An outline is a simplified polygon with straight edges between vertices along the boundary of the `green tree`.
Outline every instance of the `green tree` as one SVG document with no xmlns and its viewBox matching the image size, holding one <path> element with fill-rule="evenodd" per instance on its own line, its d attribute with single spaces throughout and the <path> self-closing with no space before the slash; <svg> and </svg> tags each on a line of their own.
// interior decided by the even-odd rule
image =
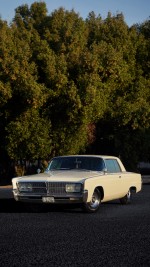
<svg viewBox="0 0 150 267">
<path fill-rule="evenodd" d="M 52 122 L 52 128 L 53 152 L 54 154 L 73 153 L 77 153 L 81 150 L 83 150 L 88 143 L 89 128 L 88 126 L 91 122 L 95 121 L 103 114 L 105 106 L 105 99 L 97 71 L 94 67 L 95 58 L 92 55 L 93 51 L 88 52 L 87 45 L 87 32 L 84 21 L 73 11 L 69 12 L 61 8 L 53 13 L 42 24 L 43 30 L 41 35 L 35 33 L 31 48 L 33 55 L 33 59 L 37 67 L 38 73 L 38 82 L 43 83 L 47 90 L 47 101 L 42 109 L 46 118 Z"/>
<path fill-rule="evenodd" d="M 45 2 L 34 2 L 31 6 L 25 5 L 18 7 L 11 25 L 0 20 L 0 65 L 0 147 L 1 151 L 13 159 L 24 158 L 29 159 L 44 158 L 60 154 L 72 154 L 84 152 L 93 153 L 103 153 L 119 155 L 130 165 L 130 158 L 134 159 L 134 166 L 143 156 L 144 160 L 149 159 L 149 144 L 150 110 L 149 47 L 149 20 L 139 25 L 133 25 L 130 29 L 125 22 L 122 14 L 117 14 L 113 17 L 110 12 L 105 20 L 91 12 L 85 22 L 74 10 L 68 11 L 60 7 L 48 16 Z M 140 143 L 145 148 L 145 154 L 139 149 Z"/>
<path fill-rule="evenodd" d="M 149 103 L 150 97 L 150 82 L 148 72 L 145 68 L 148 62 L 148 55 L 147 51 L 148 43 L 143 34 L 134 27 L 129 28 L 125 23 L 122 16 L 111 17 L 109 13 L 108 17 L 100 27 L 99 33 L 98 30 L 93 41 L 94 44 L 95 40 L 99 49 L 99 62 L 101 67 L 99 73 L 107 95 L 107 101 L 108 105 L 105 113 L 102 119 L 100 119 L 97 125 L 95 146 L 92 149 L 98 153 L 109 153 L 121 156 L 131 169 L 135 168 L 138 161 L 141 160 L 141 149 L 138 148 L 138 144 L 143 143 L 144 145 L 144 133 L 148 133 L 150 119 L 150 107 Z M 147 141 L 147 138 L 145 138 L 145 145 Z M 147 153 L 147 160 L 149 157 Z M 133 163 L 131 167 L 131 162 Z"/>
<path fill-rule="evenodd" d="M 37 110 L 33 108 L 34 109 L 29 109 L 16 118 L 15 120 L 10 122 L 7 126 L 7 149 L 9 156 L 13 159 L 23 159 L 30 160 L 42 158 L 47 158 L 48 154 L 49 156 L 51 152 L 51 146 L 50 131 L 51 127 L 50 122 L 47 122 L 44 118 L 40 117 L 40 116 Z"/>
<path fill-rule="evenodd" d="M 45 157 L 46 153 L 50 153 L 49 141 L 50 129 L 51 122 L 46 122 L 42 116 L 42 112 L 40 110 L 47 98 L 47 89 L 43 83 L 39 83 L 38 76 L 38 72 L 36 64 L 32 58 L 33 56 L 32 45 L 33 39 L 36 34 L 36 30 L 32 28 L 26 28 L 26 25 L 22 24 L 16 24 L 16 20 L 12 25 L 10 31 L 11 35 L 11 42 L 9 42 L 9 46 L 6 46 L 10 55 L 7 60 L 3 58 L 3 63 L 7 72 L 7 80 L 10 81 L 11 93 L 11 97 L 5 106 L 5 136 L 6 134 L 5 142 L 8 155 L 13 159 L 17 159 L 23 157 L 34 158 L 38 156 Z M 48 149 L 44 151 L 42 143 L 48 144 Z M 17 129 L 19 134 L 15 134 Z M 42 125 L 43 123 L 44 130 L 42 130 Z"/>
<path fill-rule="evenodd" d="M 11 30 L 8 26 L 7 23 L 0 20 L 0 162 L 4 163 L 7 158 L 7 154 L 5 146 L 6 145 L 5 140 L 6 133 L 5 128 L 6 124 L 7 112 L 6 107 L 12 96 L 11 83 L 13 79 L 13 77 L 12 72 L 9 77 L 9 65 L 10 67 L 14 58 L 13 56 L 12 45 L 12 37 Z"/>
</svg>

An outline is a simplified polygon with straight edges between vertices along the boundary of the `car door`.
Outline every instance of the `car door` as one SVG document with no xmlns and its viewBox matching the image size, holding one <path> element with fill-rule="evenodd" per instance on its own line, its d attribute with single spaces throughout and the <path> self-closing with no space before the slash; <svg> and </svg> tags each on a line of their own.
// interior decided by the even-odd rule
<svg viewBox="0 0 150 267">
<path fill-rule="evenodd" d="M 116 199 L 122 196 L 123 190 L 122 186 L 122 182 L 123 174 L 119 165 L 119 164 L 116 159 L 106 159 L 105 162 L 106 167 L 107 171 L 106 175 L 105 194 L 105 200 L 109 200 Z"/>
</svg>

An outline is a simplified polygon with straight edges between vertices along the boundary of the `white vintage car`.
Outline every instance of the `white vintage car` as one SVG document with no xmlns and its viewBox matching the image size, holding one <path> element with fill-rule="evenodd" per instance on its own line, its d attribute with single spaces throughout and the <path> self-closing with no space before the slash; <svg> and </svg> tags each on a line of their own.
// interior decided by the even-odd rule
<svg viewBox="0 0 150 267">
<path fill-rule="evenodd" d="M 45 172 L 29 176 L 17 177 L 12 179 L 13 189 L 13 194 L 16 201 L 21 201 L 33 203 L 49 203 L 47 204 L 58 203 L 64 204 L 67 203 L 80 203 L 82 208 L 87 212 L 96 212 L 99 208 L 101 203 L 104 202 L 119 199 L 122 205 L 130 202 L 132 192 L 138 193 L 141 189 L 142 185 L 141 175 L 137 173 L 127 172 L 120 159 L 112 156 L 90 155 L 72 155 L 70 156 L 64 156 L 54 157 L 50 162 L 48 167 Z"/>
</svg>

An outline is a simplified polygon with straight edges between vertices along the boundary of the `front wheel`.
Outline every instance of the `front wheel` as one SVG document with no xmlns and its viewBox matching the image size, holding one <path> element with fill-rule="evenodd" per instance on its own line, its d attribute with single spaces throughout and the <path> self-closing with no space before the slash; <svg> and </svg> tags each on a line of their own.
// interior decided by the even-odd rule
<svg viewBox="0 0 150 267">
<path fill-rule="evenodd" d="M 131 190 L 129 189 L 128 193 L 122 198 L 121 197 L 120 202 L 123 206 L 124 205 L 131 203 Z"/>
<path fill-rule="evenodd" d="M 94 191 L 90 202 L 88 202 L 84 203 L 82 207 L 84 211 L 89 213 L 93 213 L 97 211 L 98 211 L 99 208 L 101 203 L 101 195 L 99 190 L 98 189 L 94 189 L 96 190 Z"/>
</svg>

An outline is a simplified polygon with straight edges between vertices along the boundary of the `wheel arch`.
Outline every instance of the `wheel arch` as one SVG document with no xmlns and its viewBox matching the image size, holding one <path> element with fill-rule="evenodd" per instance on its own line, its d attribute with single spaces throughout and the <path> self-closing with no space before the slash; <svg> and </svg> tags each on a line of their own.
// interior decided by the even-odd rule
<svg viewBox="0 0 150 267">
<path fill-rule="evenodd" d="M 132 192 L 130 193 L 136 193 L 137 189 L 136 186 L 132 186 L 128 189 Z"/>
</svg>

